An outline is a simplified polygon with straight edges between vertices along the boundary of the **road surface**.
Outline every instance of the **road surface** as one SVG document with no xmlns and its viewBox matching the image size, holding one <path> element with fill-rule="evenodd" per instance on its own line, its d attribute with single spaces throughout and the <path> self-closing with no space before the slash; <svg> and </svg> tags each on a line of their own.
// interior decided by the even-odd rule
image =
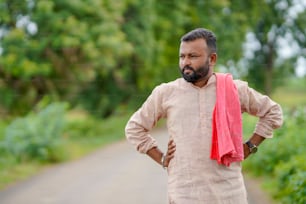
<svg viewBox="0 0 306 204">
<path fill-rule="evenodd" d="M 0 204 L 167 204 L 167 172 L 145 155 L 140 154 L 129 144 L 125 141 L 121 141 L 94 152 L 94 153 L 79 160 L 55 166 L 47 169 L 35 176 L 27 180 L 11 186 L 4 190 L 0 191 Z M 264 193 L 260 190 L 258 184 L 252 180 L 247 179 L 246 182 L 249 196 L 250 204 L 267 204 L 271 203 Z M 167 141 L 167 133 L 162 128 L 152 133 L 160 145 L 161 149 L 165 150 Z"/>
</svg>

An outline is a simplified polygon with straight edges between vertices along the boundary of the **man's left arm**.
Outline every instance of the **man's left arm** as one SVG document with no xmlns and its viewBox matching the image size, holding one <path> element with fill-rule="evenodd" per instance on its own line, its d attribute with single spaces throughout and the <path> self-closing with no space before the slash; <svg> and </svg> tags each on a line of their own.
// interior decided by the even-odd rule
<svg viewBox="0 0 306 204">
<path fill-rule="evenodd" d="M 242 112 L 246 112 L 259 118 L 252 136 L 244 143 L 244 154 L 245 159 L 252 153 L 256 152 L 259 145 L 267 138 L 272 138 L 274 129 L 278 128 L 282 125 L 283 121 L 283 114 L 280 105 L 275 102 L 267 96 L 260 93 L 253 89 L 248 86 L 246 82 L 239 81 L 236 84 L 238 90 L 241 103 Z"/>
</svg>

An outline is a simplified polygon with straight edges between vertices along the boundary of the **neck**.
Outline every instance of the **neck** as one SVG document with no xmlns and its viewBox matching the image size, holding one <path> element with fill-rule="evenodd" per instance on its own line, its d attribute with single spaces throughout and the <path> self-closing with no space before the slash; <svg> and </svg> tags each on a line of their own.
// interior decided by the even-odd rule
<svg viewBox="0 0 306 204">
<path fill-rule="evenodd" d="M 213 74 L 211 71 L 210 73 L 205 76 L 207 77 L 202 78 L 196 82 L 193 83 L 194 85 L 200 88 L 205 86 L 207 83 L 209 79 L 212 75 Z"/>
</svg>

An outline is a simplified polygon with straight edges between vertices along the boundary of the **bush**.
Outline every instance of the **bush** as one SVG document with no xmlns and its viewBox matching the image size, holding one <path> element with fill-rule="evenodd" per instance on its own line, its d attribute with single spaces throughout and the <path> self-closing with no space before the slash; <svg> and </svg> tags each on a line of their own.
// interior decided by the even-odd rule
<svg viewBox="0 0 306 204">
<path fill-rule="evenodd" d="M 125 138 L 124 133 L 124 129 L 126 122 L 130 116 L 126 114 L 119 117 L 117 116 L 110 117 L 107 119 L 103 119 L 97 118 L 85 112 L 82 112 L 75 110 L 71 111 L 67 114 L 67 124 L 64 131 L 65 136 L 68 140 L 77 142 L 94 143 L 98 145 L 106 144 L 121 139 Z"/>
<path fill-rule="evenodd" d="M 276 166 L 275 176 L 277 179 L 277 192 L 275 192 L 275 196 L 280 199 L 282 203 L 286 203 L 290 204 L 293 203 L 298 204 L 302 204 L 306 203 L 306 171 L 305 154 L 300 155 L 296 155 L 291 158 L 289 162 L 282 163 Z"/>
<path fill-rule="evenodd" d="M 64 126 L 64 114 L 68 104 L 62 103 L 54 103 L 49 105 L 45 108 L 36 114 L 30 113 L 26 117 L 20 118 L 15 119 L 6 129 L 5 133 L 4 144 L 8 152 L 14 155 L 17 159 L 22 161 L 26 160 L 35 159 L 42 161 L 57 161 L 59 158 L 57 154 L 57 151 L 61 142 L 61 136 Z"/>
<path fill-rule="evenodd" d="M 100 136 L 102 130 L 103 132 L 103 128 L 101 124 L 102 119 L 97 119 L 89 115 L 86 115 L 86 117 L 79 119 L 68 120 L 67 123 L 65 130 L 65 134 L 68 135 L 69 138 L 74 138 L 78 139 L 82 138 L 87 139 Z"/>
<path fill-rule="evenodd" d="M 275 197 L 284 203 L 306 203 L 305 199 L 306 197 L 306 165 L 305 161 L 306 149 L 305 150 L 306 142 L 306 108 L 301 107 L 286 113 L 283 127 L 276 131 L 273 139 L 264 142 L 256 156 L 250 157 L 244 164 L 245 168 L 258 175 L 264 175 L 274 179 L 276 181 L 271 184 L 275 186 Z"/>
</svg>

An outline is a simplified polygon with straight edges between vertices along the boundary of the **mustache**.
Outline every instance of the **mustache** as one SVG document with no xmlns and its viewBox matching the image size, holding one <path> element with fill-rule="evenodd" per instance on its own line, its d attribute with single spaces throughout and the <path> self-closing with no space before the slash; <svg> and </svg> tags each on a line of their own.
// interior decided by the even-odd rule
<svg viewBox="0 0 306 204">
<path fill-rule="evenodd" d="M 184 72 L 186 70 L 196 71 L 195 70 L 193 67 L 189 66 L 184 66 L 186 67 L 183 67 L 182 71 Z"/>
</svg>

